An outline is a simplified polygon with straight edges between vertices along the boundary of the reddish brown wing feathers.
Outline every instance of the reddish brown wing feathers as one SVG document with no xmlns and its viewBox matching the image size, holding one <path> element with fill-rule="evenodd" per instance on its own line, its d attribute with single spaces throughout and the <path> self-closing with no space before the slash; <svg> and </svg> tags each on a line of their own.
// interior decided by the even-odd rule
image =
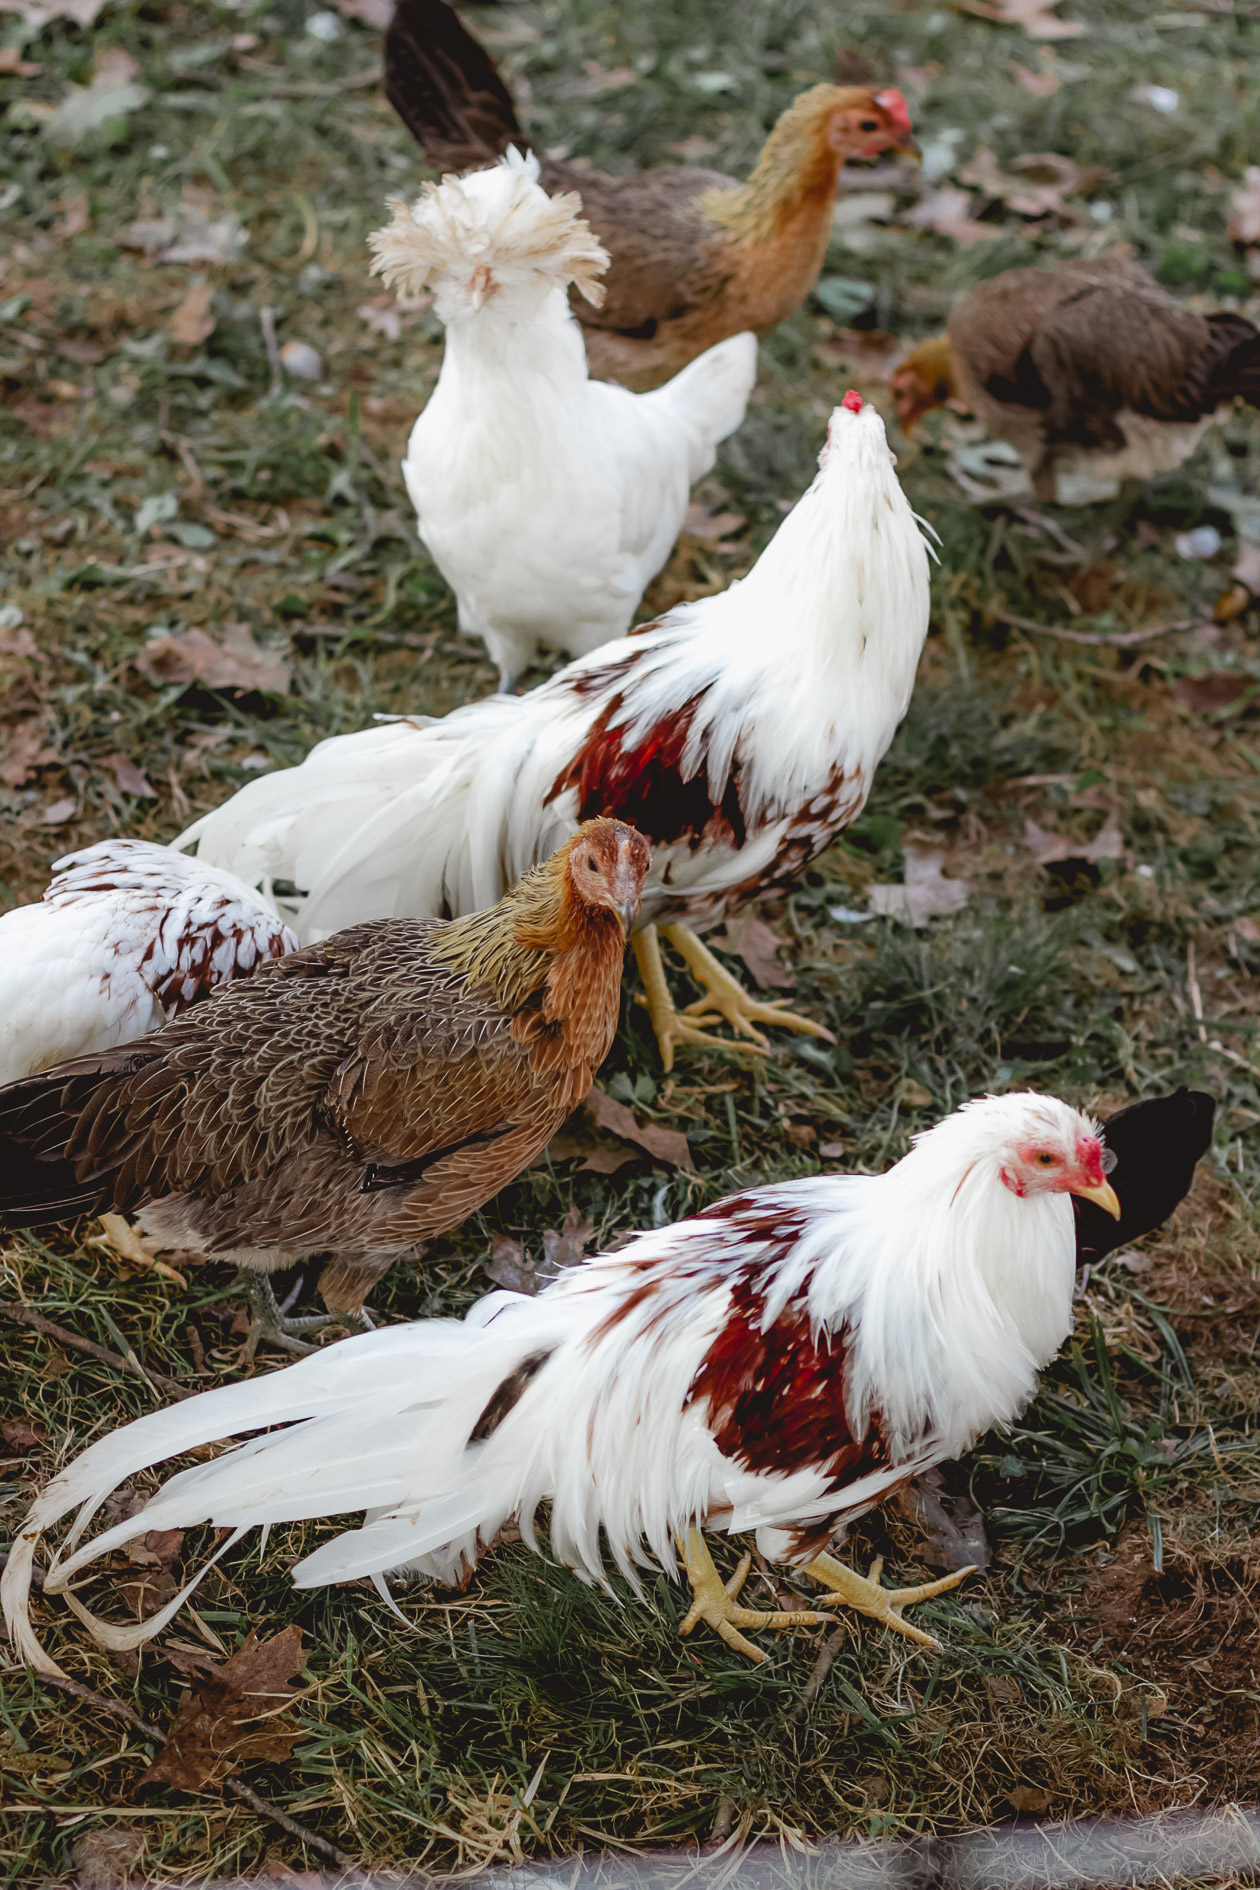
<svg viewBox="0 0 1260 1890">
<path fill-rule="evenodd" d="M 584 820 L 602 812 L 635 825 L 654 845 L 686 843 L 694 849 L 708 840 L 741 847 L 748 835 L 739 795 L 738 762 L 734 763 L 724 783 L 719 803 L 713 802 L 705 766 L 686 779 L 682 772 L 682 755 L 702 697 L 698 693 L 628 746 L 622 729 L 611 726 L 623 708 L 624 696 L 615 694 L 595 721 L 572 761 L 557 778 L 547 798 L 550 802 L 572 787 L 578 794 L 578 817 Z"/>
</svg>

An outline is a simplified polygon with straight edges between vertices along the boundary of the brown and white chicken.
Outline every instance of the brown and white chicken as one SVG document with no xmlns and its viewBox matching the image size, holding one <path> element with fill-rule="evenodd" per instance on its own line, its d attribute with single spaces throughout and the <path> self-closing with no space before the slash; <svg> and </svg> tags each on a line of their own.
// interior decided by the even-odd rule
<svg viewBox="0 0 1260 1890">
<path fill-rule="evenodd" d="M 654 387 L 718 342 L 743 331 L 766 332 L 792 312 L 815 284 L 826 253 L 839 177 L 847 159 L 890 151 L 916 151 L 906 104 L 898 90 L 822 84 L 800 95 L 777 121 L 747 182 L 693 167 L 645 170 L 615 177 L 559 158 L 541 159 L 540 180 L 547 193 L 577 192 L 585 219 L 610 256 L 603 305 L 596 309 L 573 294 L 573 310 L 582 325 L 591 374 L 639 390 Z M 511 147 L 530 149 L 510 95 L 492 61 L 444 0 L 398 0 L 385 41 L 386 95 L 436 170 L 452 174 L 485 167 Z"/>
<path fill-rule="evenodd" d="M 786 886 L 862 811 L 878 765 L 907 707 L 929 623 L 929 555 L 925 536 L 900 487 L 879 414 L 852 391 L 832 415 L 819 472 L 746 577 L 590 653 L 522 697 L 496 696 L 436 719 L 400 720 L 323 742 L 296 768 L 260 777 L 187 830 L 178 843 L 256 883 L 285 882 L 299 891 L 283 906 L 304 941 L 365 918 L 468 912 L 500 898 L 505 885 L 589 817 L 605 813 L 634 824 L 654 847 L 635 947 L 666 1068 L 680 1043 L 712 1044 L 703 1024 L 722 1017 L 759 1047 L 764 1024 L 826 1034 L 816 1022 L 751 998 L 690 929 Z M 656 926 L 692 970 L 705 995 L 680 1016 L 666 986 Z"/>
<path fill-rule="evenodd" d="M 1055 499 L 1059 472 L 1087 473 L 1096 482 L 1145 477 L 1174 469 L 1195 449 L 1218 409 L 1238 399 L 1260 407 L 1260 330 L 1232 310 L 1203 315 L 1186 308 L 1127 257 L 1112 256 L 1003 272 L 969 290 L 950 315 L 946 333 L 919 345 L 900 363 L 889 381 L 903 430 L 909 435 L 924 413 L 954 398 L 973 411 L 993 437 L 1008 441 L 1020 454 L 1039 500 Z"/>
<path fill-rule="evenodd" d="M 589 821 L 491 908 L 457 920 L 395 918 L 358 926 L 263 965 L 164 1027 L 112 1049 L 97 1049 L 0 1089 L 0 1229 L 48 1226 L 91 1212 L 138 1213 L 141 1229 L 162 1244 L 234 1261 L 252 1286 L 258 1333 L 297 1351 L 320 1325 L 369 1326 L 363 1304 L 372 1286 L 400 1253 L 462 1221 L 530 1164 L 587 1091 L 616 1033 L 625 940 L 637 916 L 650 853 L 644 837 L 623 822 Z M 329 1314 L 284 1321 L 266 1276 L 322 1251 L 332 1253 L 319 1282 Z"/>
</svg>

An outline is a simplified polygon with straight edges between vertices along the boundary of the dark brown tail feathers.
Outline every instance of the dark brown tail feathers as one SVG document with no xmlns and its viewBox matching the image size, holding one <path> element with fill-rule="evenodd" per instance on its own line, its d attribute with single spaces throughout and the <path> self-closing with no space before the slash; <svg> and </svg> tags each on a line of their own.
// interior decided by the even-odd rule
<svg viewBox="0 0 1260 1890">
<path fill-rule="evenodd" d="M 119 1199 L 117 1182 L 131 1150 L 125 1133 L 99 1158 L 76 1144 L 86 1111 L 113 1100 L 112 1092 L 145 1061 L 144 1048 L 133 1044 L 60 1064 L 48 1071 L 0 1087 L 0 1230 L 52 1225 L 80 1214 L 128 1205 Z"/>
<path fill-rule="evenodd" d="M 1222 311 L 1206 317 L 1213 334 L 1214 356 L 1207 384 L 1208 405 L 1212 407 L 1237 398 L 1254 407 L 1260 407 L 1260 330 L 1242 316 L 1230 311 Z"/>
<path fill-rule="evenodd" d="M 464 28 L 453 9 L 441 0 L 396 0 L 395 12 L 384 42 L 385 90 L 392 106 L 423 150 L 428 163 L 441 173 L 459 173 L 494 162 L 510 144 L 527 151 L 531 145 L 517 118 L 513 102 L 488 53 Z"/>
</svg>

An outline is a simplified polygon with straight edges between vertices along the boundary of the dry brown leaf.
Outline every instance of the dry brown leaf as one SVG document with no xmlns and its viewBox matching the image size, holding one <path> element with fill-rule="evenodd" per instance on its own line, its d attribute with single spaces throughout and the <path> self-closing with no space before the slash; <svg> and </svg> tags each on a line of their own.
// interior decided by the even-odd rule
<svg viewBox="0 0 1260 1890">
<path fill-rule="evenodd" d="M 16 1417 L 0 1421 L 0 1454 L 11 1457 L 24 1456 L 36 1451 L 46 1436 L 46 1429 L 42 1422 L 24 1417 Z"/>
<path fill-rule="evenodd" d="M 500 1286 L 510 1291 L 535 1295 L 564 1269 L 576 1264 L 583 1258 L 594 1231 L 594 1223 L 583 1216 L 576 1204 L 570 1206 L 561 1229 L 545 1229 L 542 1236 L 544 1255 L 542 1265 L 526 1257 L 521 1241 L 502 1234 L 492 1236 L 490 1260 L 484 1270 Z"/>
<path fill-rule="evenodd" d="M 1107 173 L 1099 166 L 1080 167 L 1062 154 L 1037 152 L 1023 154 L 1011 160 L 1005 169 L 988 147 L 981 145 L 959 173 L 962 183 L 974 186 L 987 198 L 1001 202 L 1020 215 L 1031 220 L 1050 216 L 1069 223 L 1077 221 L 1077 214 L 1065 201 L 1066 196 L 1093 188 Z"/>
<path fill-rule="evenodd" d="M 898 1491 L 893 1503 L 903 1516 L 917 1527 L 923 1539 L 922 1559 L 931 1567 L 953 1571 L 970 1566 L 986 1568 L 992 1558 L 981 1513 L 964 1492 L 948 1492 L 942 1472 L 931 1468 Z"/>
<path fill-rule="evenodd" d="M 783 942 L 770 925 L 754 913 L 746 912 L 728 920 L 724 933 L 711 936 L 708 942 L 722 951 L 740 956 L 760 989 L 794 990 L 796 981 L 793 973 L 777 959 Z"/>
<path fill-rule="evenodd" d="M 716 545 L 718 541 L 743 527 L 747 523 L 746 515 L 728 511 L 714 513 L 703 500 L 697 499 L 690 504 L 680 529 L 682 533 Z"/>
<path fill-rule="evenodd" d="M 908 836 L 903 844 L 904 880 L 902 884 L 874 884 L 869 888 L 870 910 L 877 914 L 896 918 L 917 928 L 926 924 L 929 919 L 955 913 L 967 904 L 971 889 L 968 881 L 944 877 L 945 852 L 942 847 Z"/>
<path fill-rule="evenodd" d="M 1254 676 L 1233 671 L 1211 671 L 1196 677 L 1181 677 L 1173 683 L 1173 693 L 1183 704 L 1199 713 L 1209 713 L 1229 707 L 1255 692 L 1257 685 Z"/>
<path fill-rule="evenodd" d="M 71 151 L 112 119 L 125 117 L 149 99 L 149 89 L 136 81 L 140 68 L 137 61 L 122 47 L 108 46 L 99 49 L 94 57 L 91 77 L 88 86 L 71 85 L 57 108 L 45 106 L 36 113 L 43 119 L 42 130 L 45 138 L 54 145 Z"/>
<path fill-rule="evenodd" d="M 125 247 L 141 250 L 160 261 L 190 264 L 218 264 L 237 261 L 248 240 L 248 233 L 230 208 L 218 217 L 212 214 L 217 206 L 212 193 L 197 187 L 185 187 L 181 209 L 166 215 L 133 223 L 121 240 Z"/>
<path fill-rule="evenodd" d="M 584 89 L 592 96 L 600 96 L 638 83 L 639 76 L 632 67 L 625 65 L 612 69 L 604 69 L 595 59 L 588 59 L 582 62 L 588 85 Z"/>
<path fill-rule="evenodd" d="M 290 670 L 286 656 L 278 651 L 261 647 L 255 642 L 246 623 L 228 623 L 223 626 L 224 643 L 218 643 L 197 628 L 180 635 L 165 635 L 150 643 L 136 660 L 136 667 L 150 679 L 161 684 L 199 682 L 207 687 L 239 692 L 289 693 Z"/>
<path fill-rule="evenodd" d="M 1103 825 L 1092 841 L 1083 842 L 1046 830 L 1030 819 L 1026 820 L 1023 842 L 1040 864 L 1050 865 L 1072 860 L 1084 860 L 1090 863 L 1120 859 L 1124 852 L 1124 840 L 1115 811 L 1108 813 Z"/>
<path fill-rule="evenodd" d="M 111 769 L 122 792 L 139 797 L 151 798 L 155 796 L 155 791 L 142 768 L 120 753 L 105 757 L 103 765 Z"/>
<path fill-rule="evenodd" d="M 85 338 L 65 336 L 58 339 L 57 351 L 60 356 L 76 365 L 97 365 L 104 359 L 108 351 L 103 343 Z"/>
<path fill-rule="evenodd" d="M 198 347 L 214 330 L 217 321 L 210 308 L 214 292 L 213 285 L 208 283 L 193 283 L 171 316 L 167 326 L 172 340 L 181 346 Z"/>
<path fill-rule="evenodd" d="M 68 18 L 81 28 L 87 28 L 94 23 L 104 4 L 104 0 L 0 0 L 0 13 L 18 14 L 26 25 L 36 32 L 57 18 Z"/>
<path fill-rule="evenodd" d="M 335 0 L 338 10 L 348 17 L 357 20 L 377 31 L 382 32 L 389 28 L 393 15 L 393 0 Z"/>
<path fill-rule="evenodd" d="M 539 1279 L 537 1262 L 526 1258 L 522 1242 L 504 1234 L 494 1234 L 491 1241 L 491 1259 L 485 1265 L 486 1274 L 499 1286 L 509 1291 L 532 1295 L 538 1294 L 542 1283 Z"/>
<path fill-rule="evenodd" d="M 293 1625 L 260 1643 L 253 1629 L 239 1651 L 224 1664 L 208 1663 L 194 1678 L 170 1728 L 162 1749 L 139 1781 L 141 1785 L 164 1784 L 184 1791 L 200 1791 L 220 1781 L 243 1764 L 257 1760 L 286 1762 L 303 1734 L 299 1728 L 280 1726 L 275 1716 L 292 1702 L 296 1689 L 291 1682 L 304 1665 L 301 1628 Z"/>
<path fill-rule="evenodd" d="M 0 625 L 0 655 L 30 657 L 41 663 L 44 659 L 29 628 L 22 624 L 12 624 Z"/>
<path fill-rule="evenodd" d="M 139 1868 L 146 1841 L 144 1831 L 138 1828 L 113 1825 L 107 1828 L 90 1830 L 78 1837 L 73 1846 L 73 1855 L 77 1890 L 119 1890 L 145 1874 Z"/>
<path fill-rule="evenodd" d="M 971 192 L 955 186 L 947 186 L 927 194 L 900 219 L 909 227 L 930 230 L 966 246 L 1002 234 L 998 226 L 980 223 L 971 215 L 975 199 Z"/>
<path fill-rule="evenodd" d="M 1031 38 L 1040 40 L 1063 39 L 1081 36 L 1086 30 L 1084 23 L 1059 18 L 1052 11 L 1059 0 L 992 0 L 953 0 L 960 9 L 996 23 L 1021 27 Z"/>
<path fill-rule="evenodd" d="M 1231 195 L 1231 214 L 1227 227 L 1227 233 L 1232 241 L 1242 245 L 1260 245 L 1260 166 L 1248 166 L 1245 171 L 1243 185 Z"/>
<path fill-rule="evenodd" d="M 593 1087 L 584 1103 L 569 1118 L 549 1146 L 549 1154 L 557 1160 L 581 1155 L 581 1170 L 612 1175 L 637 1158 L 636 1149 L 667 1165 L 695 1172 L 687 1140 L 684 1134 L 655 1125 L 640 1125 L 629 1107 L 614 1100 L 597 1087 Z"/>
<path fill-rule="evenodd" d="M 12 788 L 22 787 L 40 767 L 56 764 L 60 758 L 55 748 L 49 743 L 47 729 L 42 717 L 22 721 L 6 733 L 0 752 L 0 783 Z"/>
<path fill-rule="evenodd" d="M 571 1204 L 561 1228 L 557 1230 L 546 1229 L 542 1236 L 546 1266 L 554 1274 L 581 1261 L 594 1232 L 594 1222 L 583 1216 L 576 1204 Z"/>
<path fill-rule="evenodd" d="M 1012 74 L 1020 86 L 1034 96 L 1042 98 L 1051 96 L 1059 90 L 1062 82 L 1051 66 L 1045 64 L 1036 72 L 1017 61 L 1011 61 L 1010 66 Z M 1053 56 L 1048 52 L 1043 56 L 1048 60 Z"/>
<path fill-rule="evenodd" d="M 821 1159 L 830 1160 L 842 1160 L 845 1154 L 845 1145 L 839 1141 L 827 1141 L 818 1143 L 817 1154 Z"/>
</svg>

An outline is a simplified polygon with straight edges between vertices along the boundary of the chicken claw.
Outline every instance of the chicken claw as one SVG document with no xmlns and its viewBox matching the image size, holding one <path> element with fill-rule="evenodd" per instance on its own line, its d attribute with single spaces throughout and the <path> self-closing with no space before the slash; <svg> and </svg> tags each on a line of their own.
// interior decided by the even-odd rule
<svg viewBox="0 0 1260 1890">
<path fill-rule="evenodd" d="M 809 1610 L 761 1611 L 739 1606 L 736 1601 L 751 1567 L 751 1555 L 746 1551 L 733 1575 L 724 1583 L 715 1566 L 701 1531 L 693 1527 L 680 1547 L 694 1600 L 679 1628 L 680 1636 L 688 1636 L 701 1620 L 713 1628 L 725 1642 L 759 1664 L 768 1656 L 739 1630 L 754 1628 L 785 1628 L 791 1626 L 818 1624 L 827 1618 Z"/>
<path fill-rule="evenodd" d="M 641 1000 L 647 1006 L 665 1072 L 672 1071 L 676 1047 L 684 1044 L 756 1055 L 767 1054 L 766 1048 L 708 1034 L 685 1013 L 678 1013 L 666 979 L 657 928 L 649 924 L 633 934 L 632 940 L 636 961 L 645 990 Z"/>
<path fill-rule="evenodd" d="M 813 1036 L 831 1045 L 836 1042 L 834 1035 L 816 1021 L 786 1009 L 784 1000 L 761 1001 L 752 996 L 689 928 L 679 923 L 661 927 L 668 942 L 682 956 L 696 981 L 701 985 L 706 995 L 685 1008 L 684 1017 L 705 1018 L 724 1017 L 734 1029 L 752 1039 L 761 1049 L 769 1048 L 767 1040 L 756 1027 L 757 1023 L 779 1026 Z"/>
<path fill-rule="evenodd" d="M 957 1586 L 978 1565 L 969 1565 L 936 1581 L 905 1589 L 884 1589 L 879 1580 L 884 1558 L 876 1558 L 867 1578 L 825 1553 L 801 1567 L 800 1572 L 809 1575 L 834 1592 L 819 1599 L 819 1606 L 848 1605 L 931 1652 L 941 1652 L 941 1644 L 936 1638 L 904 1621 L 902 1610 L 907 1606 L 930 1599 Z"/>
</svg>

